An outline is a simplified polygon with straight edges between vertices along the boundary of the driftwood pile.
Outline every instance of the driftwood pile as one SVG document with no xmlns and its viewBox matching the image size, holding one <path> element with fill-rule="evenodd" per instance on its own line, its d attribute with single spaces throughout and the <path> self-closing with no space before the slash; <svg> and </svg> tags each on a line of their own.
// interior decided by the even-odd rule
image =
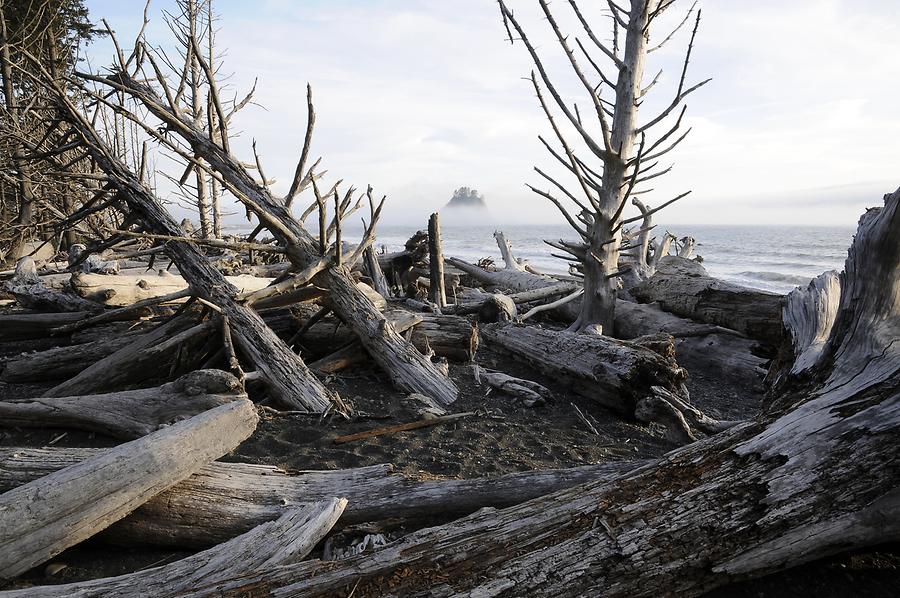
<svg viewBox="0 0 900 598">
<path fill-rule="evenodd" d="M 385 284 L 385 298 L 368 285 L 410 254 L 372 255 L 340 273 L 350 283 L 286 306 L 256 310 L 210 291 L 168 284 L 173 280 L 218 279 L 236 296 L 277 287 L 281 279 L 263 278 L 237 290 L 189 240 L 173 256 L 178 275 L 97 274 L 90 286 L 80 285 L 84 273 L 54 274 L 66 265 L 50 264 L 41 270 L 25 258 L 3 285 L 22 308 L 0 316 L 2 340 L 51 338 L 60 346 L 7 359 L 1 375 L 4 381 L 58 380 L 43 397 L 0 401 L 0 425 L 83 429 L 127 441 L 113 449 L 5 448 L 0 451 L 0 576 L 11 579 L 93 535 L 112 541 L 205 550 L 187 559 L 120 577 L 14 591 L 3 595 L 240 595 L 251 594 L 323 595 L 355 589 L 356 595 L 476 593 L 549 596 L 567 592 L 631 596 L 673 591 L 687 595 L 847 549 L 897 539 L 899 471 L 893 454 L 898 431 L 900 307 L 900 190 L 863 216 L 843 274 L 827 273 L 784 298 L 712 280 L 697 264 L 675 256 L 661 259 L 655 275 L 633 288 L 630 296 L 654 303 L 620 302 L 614 335 L 559 330 L 576 284 L 523 267 L 502 234 L 496 235 L 508 267 L 492 271 L 452 258 L 448 263 L 485 288 L 458 287 L 456 304 L 435 293 L 414 300 L 401 285 Z M 627 418 L 663 424 L 671 440 L 689 445 L 657 461 L 605 464 L 467 480 L 411 480 L 392 473 L 390 466 L 290 474 L 270 466 L 215 462 L 252 434 L 259 418 L 244 385 L 256 380 L 286 408 L 350 413 L 353 409 L 321 384 L 316 375 L 372 358 L 372 344 L 327 314 L 352 309 L 341 301 L 358 301 L 437 373 L 442 359 L 472 362 L 480 340 L 531 364 L 560 383 Z M 759 417 L 743 422 L 716 421 L 689 404 L 684 363 L 731 370 L 736 384 L 768 374 L 769 403 Z M 465 517 L 337 561 L 305 560 L 337 525 L 389 520 L 427 521 L 436 514 Z M 428 407 L 425 419 L 347 437 L 343 441 L 457 420 L 473 414 L 452 412 L 444 384 L 417 396 Z M 556 398 L 538 383 L 473 366 L 480 380 L 533 406 Z M 269 338 L 286 349 L 280 379 L 299 377 L 320 386 L 328 403 L 313 403 L 310 384 L 294 387 L 289 399 L 269 376 L 275 362 L 253 351 L 254 343 Z M 500 296 L 514 309 L 498 322 L 477 321 Z M 531 325 L 515 312 L 520 305 L 551 306 Z M 430 250 L 412 269 L 440 262 L 440 242 L 434 237 Z M 698 289 L 693 301 L 671 295 L 687 288 Z M 411 390 L 403 375 L 392 377 L 400 389 Z M 103 299 L 128 296 L 131 303 Z"/>
</svg>

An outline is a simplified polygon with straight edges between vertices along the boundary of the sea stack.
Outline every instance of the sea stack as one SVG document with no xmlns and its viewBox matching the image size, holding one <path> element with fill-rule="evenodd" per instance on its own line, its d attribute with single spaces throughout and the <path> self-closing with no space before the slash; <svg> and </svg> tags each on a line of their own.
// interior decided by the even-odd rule
<svg viewBox="0 0 900 598">
<path fill-rule="evenodd" d="M 473 222 L 488 223 L 492 221 L 492 216 L 483 195 L 476 190 L 468 187 L 460 187 L 454 191 L 450 200 L 441 211 L 442 220 L 446 223 L 469 223 Z"/>
</svg>

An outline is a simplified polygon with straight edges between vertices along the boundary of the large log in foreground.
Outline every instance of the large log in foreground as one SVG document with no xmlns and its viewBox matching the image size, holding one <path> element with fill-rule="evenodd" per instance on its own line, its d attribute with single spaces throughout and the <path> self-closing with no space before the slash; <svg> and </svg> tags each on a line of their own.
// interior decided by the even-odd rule
<svg viewBox="0 0 900 598">
<path fill-rule="evenodd" d="M 66 584 L 35 587 L 3 593 L 4 598 L 84 598 L 101 596 L 105 598 L 143 596 L 158 598 L 184 596 L 196 587 L 226 580 L 237 575 L 249 573 L 262 567 L 275 566 L 302 560 L 331 529 L 347 505 L 344 499 L 332 498 L 301 507 L 289 509 L 275 521 L 261 524 L 250 531 L 215 547 L 170 564 L 119 576 Z"/>
<path fill-rule="evenodd" d="M 258 419 L 254 405 L 249 400 L 238 400 L 203 413 L 142 438 L 107 450 L 94 457 L 41 478 L 0 495 L 0 578 L 10 578 L 22 573 L 101 531 L 125 516 L 154 496 L 183 480 L 211 461 L 225 455 L 253 433 Z"/>
<path fill-rule="evenodd" d="M 675 256 L 668 256 L 661 259 L 655 274 L 630 290 L 631 294 L 642 303 L 658 302 L 662 308 L 680 316 L 736 330 L 752 338 L 778 346 L 783 335 L 782 312 L 785 302 L 785 295 L 743 287 L 709 276 L 706 270 L 698 262 Z"/>
<path fill-rule="evenodd" d="M 0 401 L 0 427 L 47 427 L 70 428 L 92 431 L 122 439 L 134 439 L 151 433 L 162 427 L 235 400 L 246 398 L 239 381 L 231 374 L 218 370 L 196 370 L 160 387 L 95 395 L 15 399 Z"/>
<path fill-rule="evenodd" d="M 213 587 L 196 590 L 195 595 L 236 595 L 253 591 L 262 596 L 323 596 L 352 591 L 355 597 L 386 595 L 551 596 L 603 595 L 608 598 L 668 595 L 697 596 L 719 586 L 762 575 L 833 554 L 900 539 L 900 463 L 895 454 L 900 431 L 900 255 L 900 189 L 881 208 L 864 214 L 843 273 L 841 307 L 826 347 L 827 355 L 804 390 L 792 394 L 791 407 L 746 423 L 668 454 L 665 458 L 612 480 L 579 486 L 500 511 L 485 510 L 452 523 L 415 532 L 372 553 L 333 563 L 314 561 L 265 570 Z"/>
<path fill-rule="evenodd" d="M 687 375 L 670 356 L 665 357 L 639 344 L 598 335 L 549 330 L 533 326 L 492 324 L 481 328 L 481 336 L 491 345 L 524 359 L 541 371 L 583 395 L 617 412 L 632 416 L 638 401 L 651 394 L 651 386 L 677 391 Z"/>
<path fill-rule="evenodd" d="M 576 485 L 612 477 L 639 467 L 643 462 L 614 462 L 564 469 L 530 471 L 494 477 L 454 480 L 416 479 L 394 474 L 389 464 L 342 470 L 287 472 L 274 466 L 215 462 L 202 468 L 194 475 L 152 499 L 102 534 L 107 541 L 131 545 L 136 543 L 169 546 L 205 547 L 216 544 L 279 516 L 288 505 L 296 506 L 336 496 L 346 497 L 349 502 L 340 523 L 350 524 L 391 519 L 426 521 L 470 514 L 483 507 L 505 507 Z M 0 493 L 98 454 L 101 449 L 0 447 Z"/>
</svg>

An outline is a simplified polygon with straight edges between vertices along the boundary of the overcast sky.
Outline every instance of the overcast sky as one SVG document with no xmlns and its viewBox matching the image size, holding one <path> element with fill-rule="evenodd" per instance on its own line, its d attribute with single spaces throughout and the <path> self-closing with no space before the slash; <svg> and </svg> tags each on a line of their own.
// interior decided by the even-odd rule
<svg viewBox="0 0 900 598">
<path fill-rule="evenodd" d="M 227 51 L 222 72 L 231 73 L 231 93 L 242 95 L 258 76 L 257 103 L 240 114 L 232 130 L 243 132 L 235 147 L 243 159 L 252 160 L 248 142 L 255 137 L 269 177 L 278 179 L 274 189 L 284 193 L 292 175 L 306 126 L 305 84 L 312 83 L 318 119 L 313 149 L 331 175 L 388 195 L 387 221 L 421 224 L 426 214 L 443 206 L 458 186 L 475 187 L 485 195 L 496 220 L 506 222 L 563 222 L 555 208 L 523 187 L 526 182 L 543 186 L 531 167 L 551 168 L 553 161 L 536 138 L 552 134 L 526 78 L 533 67 L 521 43 L 509 45 L 494 0 L 216 0 L 219 46 Z M 765 223 L 854 224 L 865 206 L 881 204 L 881 196 L 900 185 L 900 3 L 895 0 L 706 0 L 688 75 L 688 84 L 713 76 L 713 81 L 690 97 L 685 124 L 693 133 L 670 157 L 676 166 L 645 199 L 654 206 L 689 188 L 694 193 L 665 211 L 665 223 Z M 586 118 L 590 101 L 572 74 L 534 0 L 508 0 L 535 43 L 569 103 L 577 102 Z M 661 51 L 652 53 L 646 81 L 661 67 L 665 73 L 641 108 L 642 123 L 672 99 L 690 31 L 687 27 Z M 106 17 L 126 43 L 138 28 L 142 3 L 138 0 L 86 0 L 93 18 Z M 148 40 L 164 47 L 171 43 L 159 13 L 174 1 L 157 0 L 152 3 Z M 551 5 L 572 37 L 586 38 L 571 18 L 567 2 L 556 0 Z M 651 40 L 661 41 L 681 17 L 673 12 L 656 24 Z M 110 63 L 110 45 L 101 41 L 88 50 L 94 65 Z M 599 11 L 586 11 L 596 31 L 610 37 L 609 18 Z M 689 0 L 678 1 L 680 14 L 691 6 Z M 581 1 L 585 9 L 606 3 Z"/>
</svg>

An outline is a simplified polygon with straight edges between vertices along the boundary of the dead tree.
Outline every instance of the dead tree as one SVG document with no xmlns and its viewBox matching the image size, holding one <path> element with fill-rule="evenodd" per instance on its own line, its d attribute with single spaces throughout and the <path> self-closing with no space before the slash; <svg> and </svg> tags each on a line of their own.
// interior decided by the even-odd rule
<svg viewBox="0 0 900 598">
<path fill-rule="evenodd" d="M 259 591 L 269 595 L 323 596 L 352 591 L 354 596 L 495 595 L 627 597 L 667 595 L 698 596 L 718 587 L 843 552 L 900 539 L 900 462 L 896 457 L 896 442 L 900 429 L 900 310 L 896 299 L 900 290 L 900 190 L 886 198 L 886 206 L 863 214 L 842 275 L 840 308 L 821 357 L 805 382 L 783 397 L 780 407 L 614 479 L 590 483 L 498 511 L 486 509 L 450 524 L 421 530 L 369 554 L 329 564 L 318 561 L 267 569 L 194 592 L 199 596 Z"/>
<path fill-rule="evenodd" d="M 565 253 L 564 259 L 577 261 L 584 280 L 585 291 L 580 314 L 571 329 L 577 332 L 598 324 L 606 331 L 612 331 L 619 275 L 619 260 L 624 226 L 647 217 L 686 195 L 682 194 L 659 205 L 634 218 L 623 218 L 627 201 L 646 191 L 639 188 L 640 184 L 666 173 L 672 168 L 659 168 L 659 160 L 683 140 L 686 133 L 669 143 L 680 126 L 684 108 L 671 127 L 653 140 L 648 135 L 682 104 L 686 96 L 709 80 L 685 88 L 687 69 L 700 17 L 698 10 L 675 97 L 663 111 L 642 124 L 638 122 L 639 106 L 659 75 L 645 87 L 643 83 L 646 54 L 673 39 L 674 30 L 656 48 L 650 47 L 650 31 L 655 19 L 673 4 L 673 0 L 632 0 L 627 8 L 613 2 L 608 4 L 613 24 L 612 48 L 600 40 L 574 0 L 568 2 L 590 41 L 585 44 L 576 38 L 578 55 L 569 37 L 561 30 L 546 0 L 538 0 L 541 8 L 571 66 L 590 99 L 591 110 L 599 123 L 600 140 L 575 106 L 574 110 L 566 103 L 525 30 L 503 0 L 498 0 L 511 42 L 520 38 L 528 51 L 537 70 L 531 74 L 531 81 L 541 106 L 562 149 L 562 155 L 544 137 L 539 138 L 547 149 L 577 180 L 577 191 L 573 192 L 538 167 L 534 170 L 559 193 L 528 185 L 531 190 L 554 204 L 579 236 L 578 242 L 548 241 L 550 245 Z M 579 157 L 580 149 L 568 140 L 572 128 L 590 152 L 590 158 Z M 555 104 L 570 128 L 558 124 L 550 104 Z M 589 73 L 579 61 L 582 55 L 596 74 Z M 620 28 L 624 30 L 624 43 L 620 51 L 619 38 Z M 612 92 L 612 100 L 603 99 L 605 88 Z M 565 207 L 563 200 L 575 205 L 575 211 Z M 594 58 L 598 49 L 603 58 L 600 62 Z M 544 91 L 549 92 L 553 102 L 545 100 Z M 682 25 L 691 17 L 692 8 Z"/>
</svg>

